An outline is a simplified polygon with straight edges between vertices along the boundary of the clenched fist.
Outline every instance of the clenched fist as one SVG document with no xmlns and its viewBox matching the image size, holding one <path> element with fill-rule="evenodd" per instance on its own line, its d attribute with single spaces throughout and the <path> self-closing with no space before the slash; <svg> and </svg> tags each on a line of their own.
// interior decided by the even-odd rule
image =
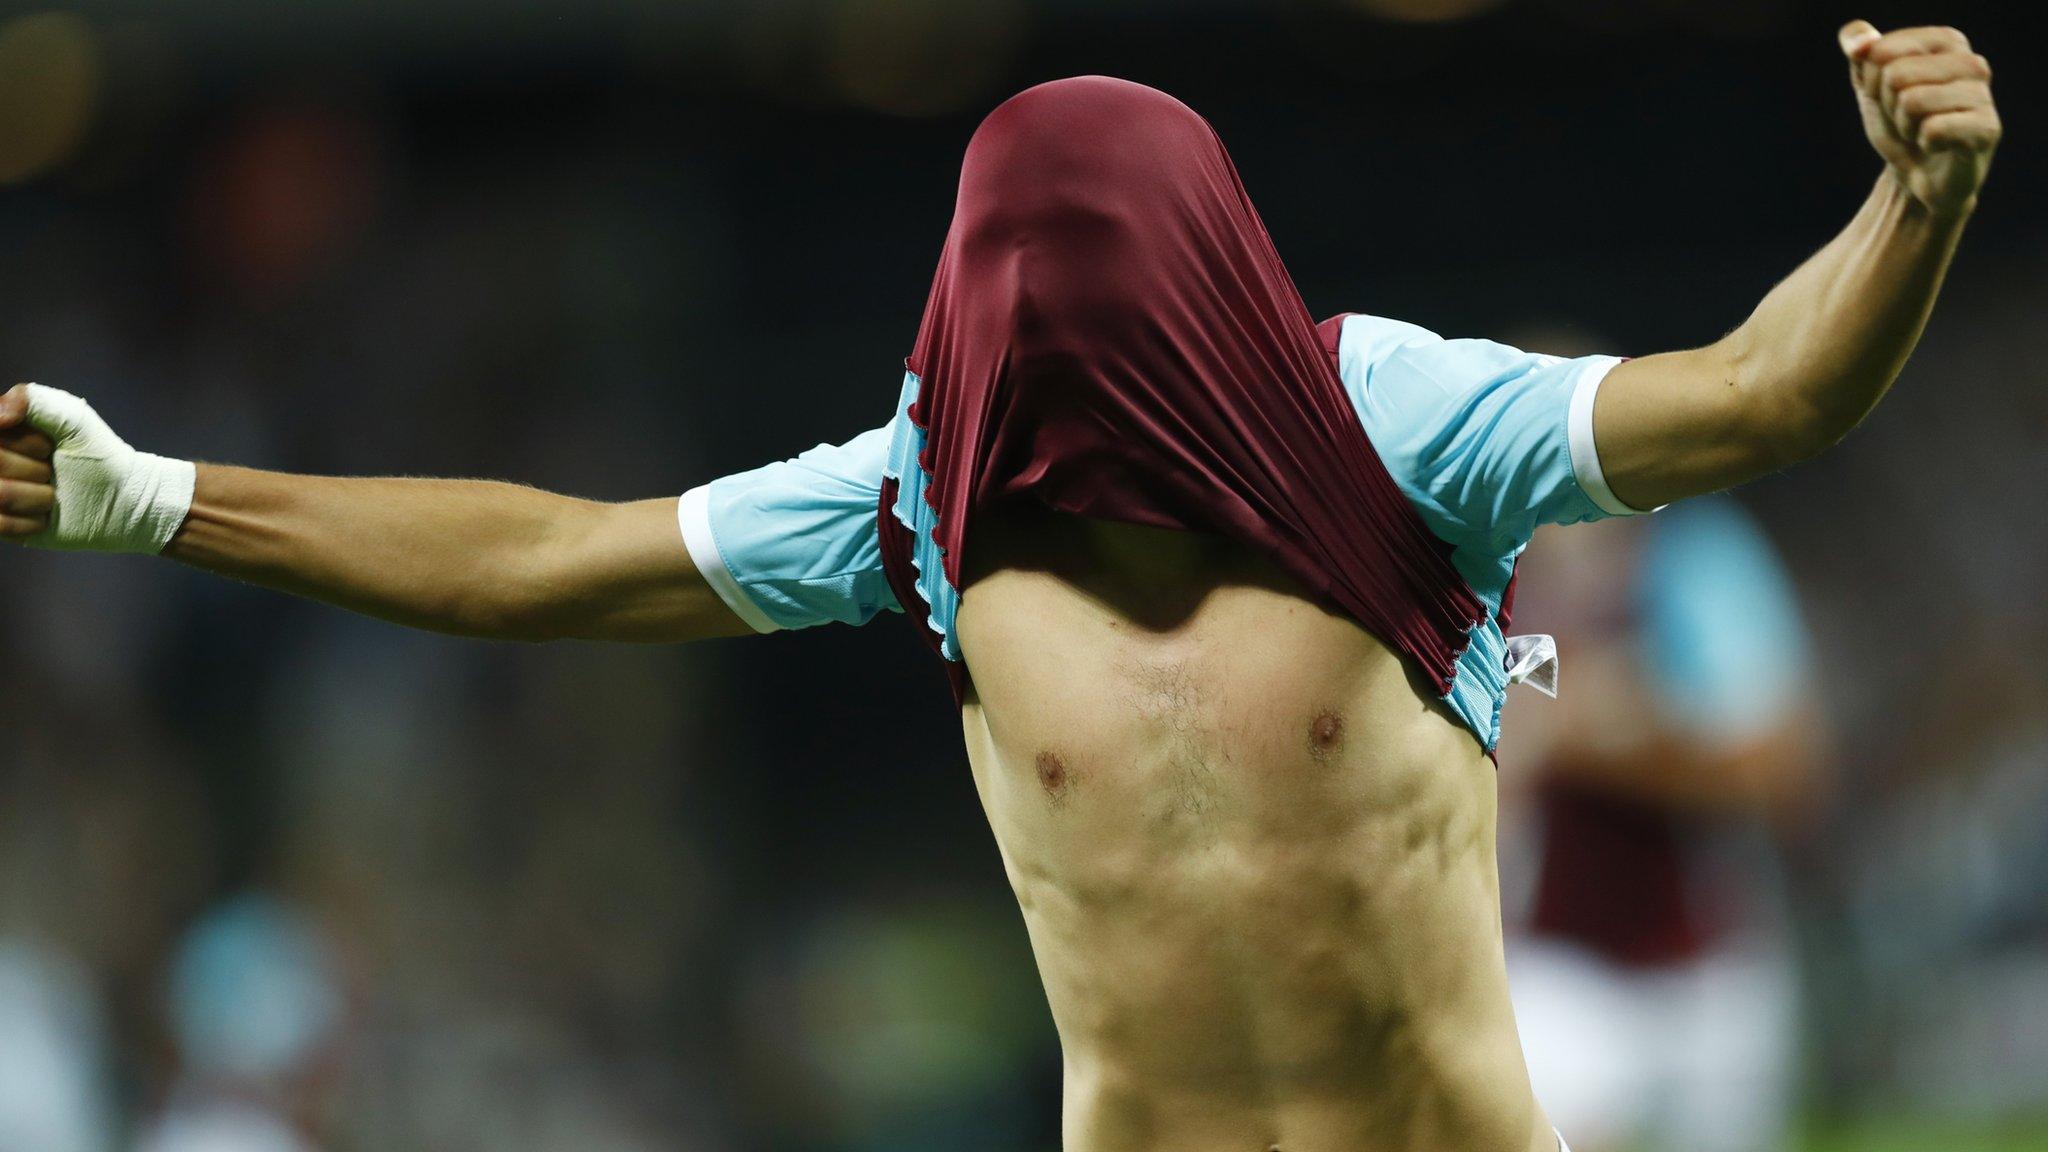
<svg viewBox="0 0 2048 1152">
<path fill-rule="evenodd" d="M 0 538 L 22 540 L 46 531 L 55 500 L 54 471 L 51 461 L 56 446 L 48 436 L 25 424 L 27 404 L 26 386 L 19 386 L 0 396 Z"/>
<path fill-rule="evenodd" d="M 161 552 L 185 520 L 194 498 L 195 465 L 137 451 L 116 434 L 83 399 L 57 389 L 26 383 L 0 394 L 0 538 L 41 548 L 153 554 Z"/>
<path fill-rule="evenodd" d="M 1974 52 L 1964 34 L 1950 27 L 1922 27 L 1882 34 L 1866 21 L 1854 21 L 1840 29 L 1839 42 L 1848 61 L 1868 138 L 1901 183 L 1915 199 L 1939 217 L 1956 217 L 1971 212 L 2002 134 L 2002 125 L 1990 90 L 1991 68 L 1985 57 Z"/>
</svg>

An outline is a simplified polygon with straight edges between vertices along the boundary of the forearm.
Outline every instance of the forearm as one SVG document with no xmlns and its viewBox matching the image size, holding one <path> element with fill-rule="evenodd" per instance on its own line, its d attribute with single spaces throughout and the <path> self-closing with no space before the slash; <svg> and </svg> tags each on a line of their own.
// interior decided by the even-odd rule
<svg viewBox="0 0 2048 1152">
<path fill-rule="evenodd" d="M 414 627 L 468 636 L 534 640 L 561 638 L 679 640 L 732 633 L 741 629 L 697 575 L 678 537 L 671 499 L 607 506 L 510 484 L 482 481 L 298 476 L 213 465 L 200 465 L 190 514 L 163 554 L 186 564 Z"/>
<path fill-rule="evenodd" d="M 1839 236 L 1767 295 L 1750 318 L 1724 340 L 1736 389 L 1755 397 L 1770 426 L 1787 437 L 1784 454 L 1799 459 L 1832 445 L 1862 420 L 1890 388 L 1920 339 L 1965 225 L 1967 212 L 1939 218 L 1914 199 L 1890 173 L 1884 173 L 1857 216 Z"/>
<path fill-rule="evenodd" d="M 1803 709 L 1774 729 L 1728 744 L 1709 744 L 1694 734 L 1675 732 L 1653 722 L 1625 740 L 1563 741 L 1550 759 L 1554 776 L 1667 809 L 1708 814 L 1744 814 L 1776 819 L 1791 819 L 1809 806 L 1820 783 L 1817 719 Z"/>
<path fill-rule="evenodd" d="M 1973 212 L 2002 134 L 1987 61 L 1953 28 L 1911 28 L 1883 34 L 1864 21 L 1851 21 L 1838 34 L 1866 135 L 1887 166 L 1869 200 L 1842 234 L 1773 290 L 1743 325 L 1708 348 L 1630 360 L 1607 374 L 1593 408 L 1593 432 L 1605 481 L 1621 501 L 1641 509 L 1731 486 L 1808 458 L 1838 441 L 1879 403 L 1917 344 L 1969 215 Z"/>
<path fill-rule="evenodd" d="M 1631 360 L 1615 368 L 1598 398 L 1594 420 L 1603 467 L 1617 497 L 1636 508 L 1648 508 L 1744 482 L 1809 458 L 1840 440 L 1871 411 L 1896 379 L 1920 338 L 1963 230 L 1966 214 L 1936 218 L 1886 172 L 1851 223 L 1836 238 L 1771 291 L 1742 325 L 1708 348 Z"/>
<path fill-rule="evenodd" d="M 1684 723 L 1674 716 L 1635 643 L 1589 638 L 1593 642 L 1570 658 L 1570 690 L 1513 718 L 1518 725 L 1533 719 L 1542 741 L 1526 762 L 1543 766 L 1548 776 L 1670 810 L 1761 815 L 1774 818 L 1795 815 L 1813 799 L 1824 759 L 1825 725 L 1817 707 L 1803 696 L 1780 702 L 1782 710 L 1772 722 L 1731 727 L 1729 721 Z M 1516 727 L 1518 748 L 1525 733 Z"/>
</svg>

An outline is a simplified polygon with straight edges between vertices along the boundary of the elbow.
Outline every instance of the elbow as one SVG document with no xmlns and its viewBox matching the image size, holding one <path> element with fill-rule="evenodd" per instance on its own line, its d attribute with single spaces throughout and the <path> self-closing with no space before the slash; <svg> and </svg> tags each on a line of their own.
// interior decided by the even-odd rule
<svg viewBox="0 0 2048 1152">
<path fill-rule="evenodd" d="M 1749 448 L 1748 473 L 1759 475 L 1779 471 L 1810 460 L 1836 446 L 1859 422 L 1867 409 L 1849 412 L 1815 397 L 1814 391 L 1787 387 L 1785 380 L 1753 372 L 1738 363 L 1730 376 L 1731 390 L 1738 398 L 1738 440 Z"/>
<path fill-rule="evenodd" d="M 544 587 L 516 591 L 506 590 L 492 598 L 491 603 L 480 608 L 472 622 L 477 630 L 472 634 L 487 639 L 537 645 L 582 637 L 582 621 L 564 597 L 553 595 Z"/>
<path fill-rule="evenodd" d="M 486 567 L 495 577 L 474 579 L 449 598 L 436 615 L 443 622 L 445 631 L 468 638 L 538 644 L 573 638 L 576 634 L 572 597 L 563 594 L 559 586 L 540 571 L 529 555 Z"/>
<path fill-rule="evenodd" d="M 426 614 L 435 630 L 462 638 L 540 644 L 567 638 L 569 633 L 562 621 L 542 604 L 515 595 L 473 594 Z"/>
<path fill-rule="evenodd" d="M 1811 403 L 1798 399 L 1755 405 L 1749 415 L 1749 426 L 1744 438 L 1752 447 L 1755 456 L 1753 470 L 1758 473 L 1776 472 L 1811 460 L 1837 445 L 1855 426 L 1855 419 L 1845 420 Z"/>
<path fill-rule="evenodd" d="M 522 615 L 499 620 L 486 638 L 532 645 L 546 644 L 573 638 L 574 632 L 557 620 L 543 615 L 531 616 Z"/>
<path fill-rule="evenodd" d="M 575 522 L 553 517 L 488 555 L 488 562 L 477 565 L 477 578 L 465 591 L 459 617 L 463 632 L 476 638 L 535 644 L 578 638 L 584 634 L 589 598 L 577 576 Z"/>
<path fill-rule="evenodd" d="M 1731 395 L 1737 399 L 1739 439 L 1750 448 L 1752 470 L 1758 474 L 1777 471 L 1811 460 L 1839 444 L 1864 418 L 1890 381 L 1855 380 L 1842 373 L 1823 377 L 1767 362 L 1767 358 L 1738 346 L 1729 356 L 1727 375 Z"/>
</svg>

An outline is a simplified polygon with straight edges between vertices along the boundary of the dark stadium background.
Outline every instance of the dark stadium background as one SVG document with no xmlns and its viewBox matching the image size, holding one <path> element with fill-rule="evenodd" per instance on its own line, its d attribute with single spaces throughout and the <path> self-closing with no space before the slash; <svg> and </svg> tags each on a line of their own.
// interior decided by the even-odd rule
<svg viewBox="0 0 2048 1152">
<path fill-rule="evenodd" d="M 81 391 L 146 450 L 301 471 L 496 476 L 611 500 L 667 494 L 885 421 L 949 214 L 956 161 L 978 117 L 1011 91 L 1059 75 L 1105 71 L 1169 89 L 1215 122 L 1314 312 L 1365 311 L 1567 351 L 1649 352 L 1713 339 L 1848 218 L 1880 168 L 1861 136 L 1832 37 L 1842 19 L 1958 24 L 1996 63 L 2009 138 L 1924 350 L 1876 417 L 1824 462 L 1744 492 L 1792 563 L 1820 643 L 1826 705 L 1842 736 L 1833 801 L 1794 846 L 1809 1044 L 1804 1093 L 1815 1148 L 2048 1148 L 2048 967 L 2048 201 L 2039 5 L 1765 0 L 1393 0 L 1311 3 L 968 0 L 304 3 L 176 1 L 0 13 L 0 373 Z M 237 989 L 298 988 L 250 1026 L 303 1041 L 258 1078 L 322 1149 L 1052 1150 L 1057 1141 L 1058 1050 L 936 667 L 901 620 L 679 649 L 517 648 L 424 637 L 143 561 L 0 553 L 0 966 L 63 989 L 68 1050 L 105 1071 L 75 1126 L 102 1147 L 134 1147 L 177 1094 L 207 1087 L 190 1019 L 238 1012 Z"/>
</svg>

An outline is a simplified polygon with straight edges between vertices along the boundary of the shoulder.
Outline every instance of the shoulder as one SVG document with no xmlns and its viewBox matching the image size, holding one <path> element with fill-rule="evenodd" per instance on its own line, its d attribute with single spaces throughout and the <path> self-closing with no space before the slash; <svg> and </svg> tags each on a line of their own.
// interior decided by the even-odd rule
<svg viewBox="0 0 2048 1152">
<path fill-rule="evenodd" d="M 1626 511 L 1607 498 L 1591 440 L 1591 401 L 1600 380 L 1619 359 L 1610 356 L 1564 357 L 1530 352 L 1488 339 L 1446 339 L 1421 326 L 1381 317 L 1352 314 L 1324 327 L 1345 390 L 1384 465 L 1438 535 L 1459 545 L 1479 536 L 1511 549 L 1526 542 L 1538 523 L 1571 522 Z"/>
<path fill-rule="evenodd" d="M 1500 342 L 1473 338 L 1448 339 L 1417 324 L 1364 314 L 1347 314 L 1325 323 L 1324 330 L 1342 380 L 1363 418 L 1370 422 L 1452 413 L 1464 404 L 1572 362 L 1563 357 L 1530 352 Z M 1585 358 L 1589 363 L 1613 358 Z"/>
<path fill-rule="evenodd" d="M 1421 326 L 1397 320 L 1360 313 L 1344 313 L 1325 321 L 1319 326 L 1326 346 L 1331 352 L 1348 391 L 1363 391 L 1374 367 L 1401 349 L 1427 347 L 1445 342 L 1441 336 Z"/>
</svg>

